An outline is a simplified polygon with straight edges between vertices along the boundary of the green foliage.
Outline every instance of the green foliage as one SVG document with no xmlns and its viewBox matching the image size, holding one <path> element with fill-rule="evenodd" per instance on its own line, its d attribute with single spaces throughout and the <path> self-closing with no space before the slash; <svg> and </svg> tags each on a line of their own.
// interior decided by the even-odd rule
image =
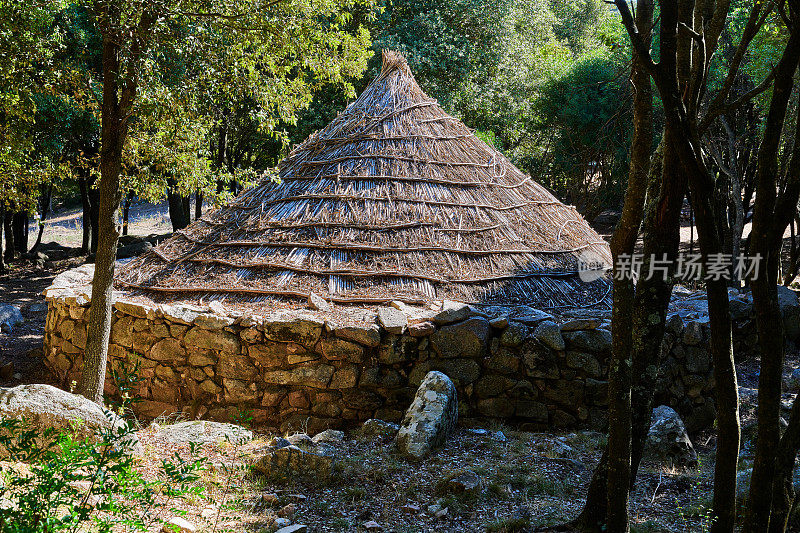
<svg viewBox="0 0 800 533">
<path fill-rule="evenodd" d="M 140 372 L 141 366 L 141 360 L 137 359 L 131 361 L 124 359 L 116 359 L 109 366 L 109 373 L 117 393 L 116 398 L 107 396 L 105 398 L 106 403 L 114 407 L 116 412 L 127 413 L 127 409 L 133 405 L 142 401 L 142 399 L 133 393 L 141 382 L 145 381 Z"/>
<path fill-rule="evenodd" d="M 778 12 L 773 11 L 759 30 L 745 54 L 734 88 L 734 93 L 742 93 L 758 85 L 769 76 L 773 68 L 778 62 L 785 47 L 788 32 Z M 713 95 L 721 88 L 726 77 L 737 46 L 740 41 L 753 4 L 745 0 L 737 0 L 732 3 L 726 27 L 720 39 L 719 52 L 713 56 L 709 71 L 709 93 Z M 771 88 L 757 97 L 755 101 L 762 113 L 766 113 L 771 96 Z"/>
<path fill-rule="evenodd" d="M 52 29 L 55 2 L 40 0 L 29 2 L 19 2 L 15 0 L 0 0 L 0 96 L 0 184 L 0 205 L 28 207 L 34 203 L 36 190 L 50 169 L 32 151 L 34 142 L 30 126 L 36 111 L 35 94 L 54 90 L 57 79 L 51 71 L 54 50 L 61 46 L 61 35 Z"/>
<path fill-rule="evenodd" d="M 627 167 L 627 153 L 630 137 L 630 122 L 624 102 L 628 101 L 627 66 L 630 56 L 627 46 L 627 37 L 619 21 L 599 1 L 561 2 L 542 0 L 521 0 L 513 3 L 499 27 L 501 51 L 486 80 L 474 77 L 455 98 L 453 106 L 469 125 L 483 132 L 492 131 L 494 144 L 523 169 L 586 212 L 592 212 L 621 201 Z"/>
<path fill-rule="evenodd" d="M 588 201 L 599 202 L 600 206 L 612 204 L 623 195 L 631 133 L 631 111 L 620 102 L 630 101 L 627 80 L 616 61 L 607 58 L 601 50 L 577 59 L 562 75 L 545 82 L 536 105 L 537 115 L 541 117 L 538 127 L 550 133 L 550 158 L 549 171 L 543 181 L 560 194 L 576 202 L 584 201 L 578 206 L 588 213 L 593 210 Z"/>
<path fill-rule="evenodd" d="M 136 459 L 127 446 L 131 441 L 133 430 L 127 423 L 99 432 L 96 441 L 73 439 L 69 433 L 57 433 L 51 429 L 40 432 L 24 420 L 6 419 L 0 421 L 0 449 L 9 460 L 0 467 L 0 530 L 10 533 L 26 533 L 67 531 L 98 532 L 125 531 L 147 531 L 164 522 L 161 512 L 177 499 L 200 494 L 203 488 L 198 485 L 199 473 L 204 467 L 204 459 L 186 460 L 177 454 L 169 460 L 162 460 L 157 476 L 145 478 L 135 468 Z M 117 416 L 109 412 L 110 419 Z"/>
<path fill-rule="evenodd" d="M 404 54 L 418 81 L 428 94 L 438 99 L 445 107 L 449 106 L 452 97 L 470 78 L 477 77 L 484 80 L 490 73 L 488 68 L 495 63 L 502 52 L 502 22 L 513 3 L 508 0 L 395 0 L 382 3 L 383 11 L 376 21 L 374 50 L 395 49 Z M 381 54 L 376 54 L 374 62 L 379 63 Z"/>
<path fill-rule="evenodd" d="M 275 157 L 260 158 L 262 151 L 273 153 L 288 142 L 288 136 L 277 127 L 295 124 L 298 112 L 308 106 L 315 92 L 333 85 L 348 95 L 355 94 L 351 81 L 365 71 L 371 37 L 362 20 L 354 23 L 351 11 L 371 12 L 374 0 L 328 0 L 305 2 L 171 0 L 152 5 L 138 2 L 114 2 L 113 9 L 119 9 L 119 20 L 105 18 L 109 4 L 87 0 L 36 1 L 28 8 L 17 2 L 0 1 L 1 24 L 0 43 L 4 52 L 0 61 L 0 122 L 0 171 L 4 185 L 2 195 L 15 200 L 14 209 L 31 207 L 40 184 L 92 173 L 98 176 L 100 107 L 102 88 L 102 33 L 121 41 L 121 76 L 137 86 L 123 158 L 122 186 L 143 198 L 156 201 L 164 198 L 167 180 L 173 182 L 182 196 L 201 189 L 209 199 L 217 193 L 217 181 L 253 182 L 258 171 L 276 163 Z M 215 138 L 223 129 L 229 138 L 225 165 L 213 165 Z M 141 54 L 131 53 L 135 34 Z M 143 30 L 142 17 L 155 19 Z"/>
</svg>

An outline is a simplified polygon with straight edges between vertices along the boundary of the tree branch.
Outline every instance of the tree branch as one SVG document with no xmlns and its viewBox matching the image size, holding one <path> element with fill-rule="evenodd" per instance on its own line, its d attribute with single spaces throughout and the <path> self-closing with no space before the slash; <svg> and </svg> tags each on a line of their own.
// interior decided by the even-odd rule
<svg viewBox="0 0 800 533">
<path fill-rule="evenodd" d="M 632 44 L 643 66 L 648 73 L 655 78 L 657 74 L 657 66 L 650 53 L 650 48 L 647 43 L 647 39 L 642 36 L 637 27 L 635 21 L 628 5 L 625 0 L 613 0 L 613 3 L 619 11 L 624 25 L 629 35 Z"/>
<path fill-rule="evenodd" d="M 706 115 L 701 121 L 701 132 L 706 129 L 713 119 L 725 110 L 722 110 L 737 76 L 744 57 L 752 41 L 764 23 L 767 17 L 775 7 L 775 2 L 772 0 L 768 3 L 755 2 L 752 8 L 741 39 L 732 59 L 727 76 L 722 87 L 710 103 Z M 708 47 L 709 51 L 714 49 Z"/>
<path fill-rule="evenodd" d="M 741 95 L 731 102 L 720 104 L 709 110 L 703 118 L 699 129 L 701 134 L 704 133 L 714 120 L 721 115 L 729 113 L 749 101 L 753 98 L 764 92 L 771 86 L 776 74 L 774 66 L 769 75 L 757 86 Z"/>
</svg>

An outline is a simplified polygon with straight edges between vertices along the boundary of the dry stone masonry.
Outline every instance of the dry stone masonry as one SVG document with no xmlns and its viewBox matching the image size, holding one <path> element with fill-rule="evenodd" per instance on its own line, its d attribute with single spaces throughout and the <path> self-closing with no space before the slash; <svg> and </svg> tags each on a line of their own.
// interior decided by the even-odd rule
<svg viewBox="0 0 800 533">
<path fill-rule="evenodd" d="M 188 417 L 232 422 L 249 416 L 256 426 L 308 428 L 309 432 L 355 424 L 373 418 L 399 423 L 427 373 L 439 370 L 452 380 L 457 390 L 459 418 L 501 418 L 529 428 L 585 426 L 602 429 L 606 421 L 607 363 L 611 345 L 610 323 L 605 313 L 575 310 L 558 317 L 530 307 L 475 307 L 448 301 L 431 310 L 402 306 L 352 311 L 360 320 L 340 324 L 331 313 L 311 310 L 279 310 L 262 315 L 227 309 L 215 301 L 207 306 L 138 304 L 120 294 L 116 296 L 109 354 L 111 368 L 135 370 L 140 379 L 132 393 L 142 400 L 134 406 L 144 418 L 182 411 Z M 664 375 L 655 403 L 671 406 L 682 416 L 690 433 L 709 426 L 714 416 L 713 387 L 705 302 L 698 294 L 676 291 L 663 348 Z M 79 376 L 85 344 L 92 267 L 88 265 L 60 275 L 45 293 L 49 308 L 45 336 L 45 362 L 66 388 Z M 752 354 L 756 336 L 751 314 L 752 304 L 746 294 L 731 293 L 736 357 Z M 782 293 L 784 317 L 791 340 L 799 336 L 797 299 L 790 290 Z M 118 393 L 109 375 L 107 393 Z"/>
</svg>

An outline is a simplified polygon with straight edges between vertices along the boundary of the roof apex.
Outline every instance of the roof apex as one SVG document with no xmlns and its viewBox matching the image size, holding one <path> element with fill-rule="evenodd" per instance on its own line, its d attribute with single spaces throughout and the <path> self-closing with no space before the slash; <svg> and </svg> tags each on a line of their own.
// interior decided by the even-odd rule
<svg viewBox="0 0 800 533">
<path fill-rule="evenodd" d="M 393 70 L 400 70 L 403 74 L 414 77 L 406 59 L 399 51 L 387 49 L 382 51 L 382 67 L 380 77 L 388 76 Z"/>
</svg>

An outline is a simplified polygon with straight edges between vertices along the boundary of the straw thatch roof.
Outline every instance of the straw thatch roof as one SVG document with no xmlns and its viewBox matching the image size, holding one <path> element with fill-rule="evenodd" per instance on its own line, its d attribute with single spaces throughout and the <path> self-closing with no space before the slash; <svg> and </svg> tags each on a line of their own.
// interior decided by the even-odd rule
<svg viewBox="0 0 800 533">
<path fill-rule="evenodd" d="M 117 277 L 118 287 L 157 298 L 211 297 L 250 302 L 306 297 L 313 292 L 337 303 L 378 303 L 395 300 L 417 303 L 444 298 L 469 302 L 506 304 L 525 303 L 543 308 L 585 306 L 608 301 L 609 285 L 605 278 L 588 284 L 577 279 L 577 255 L 590 251 L 610 265 L 609 247 L 572 206 L 566 206 L 446 112 L 419 88 L 404 58 L 395 52 L 384 52 L 382 73 L 335 120 L 294 149 L 279 167 L 281 183 L 266 180 L 238 196 L 231 204 L 209 214 L 122 268 Z"/>
</svg>

